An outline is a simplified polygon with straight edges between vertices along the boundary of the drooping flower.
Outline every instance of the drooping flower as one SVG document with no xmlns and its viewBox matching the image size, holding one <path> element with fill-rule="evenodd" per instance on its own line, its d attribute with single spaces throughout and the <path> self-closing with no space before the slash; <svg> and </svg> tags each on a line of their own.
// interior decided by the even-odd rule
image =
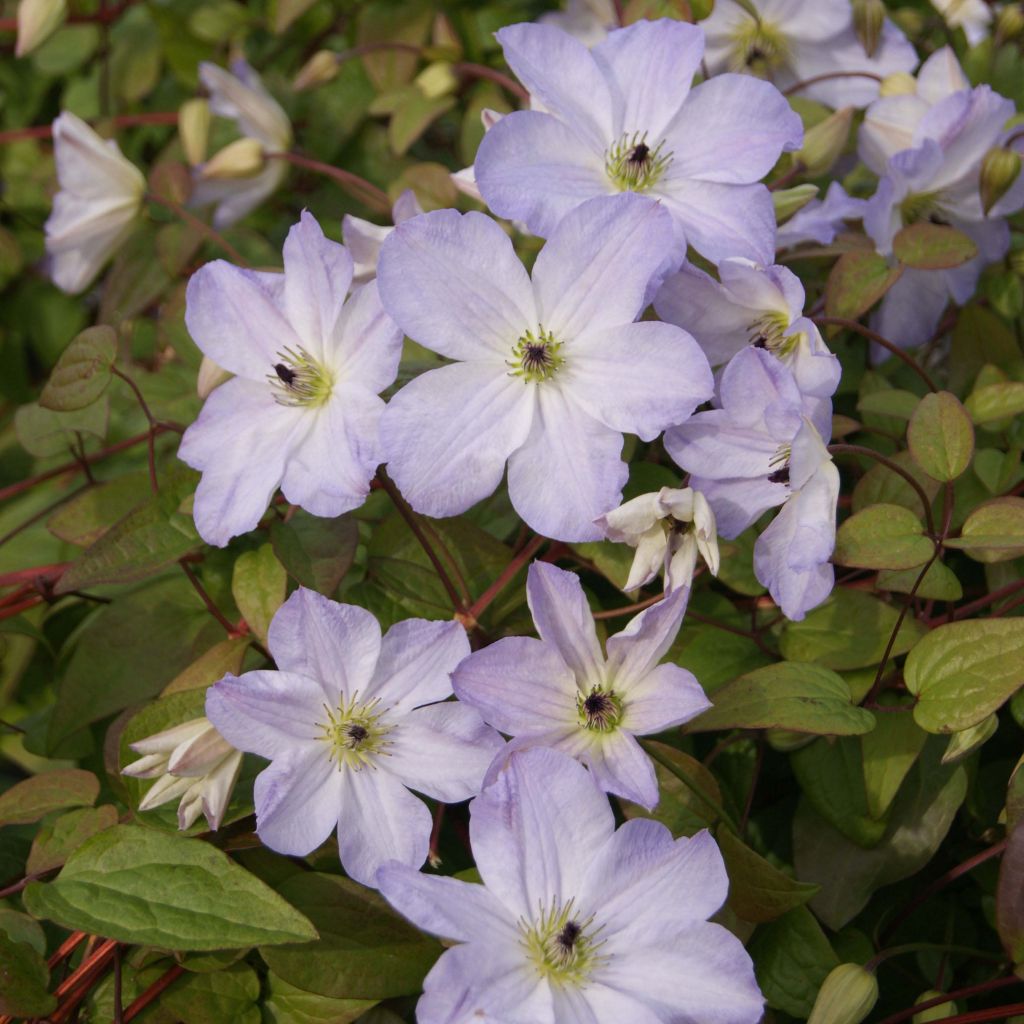
<svg viewBox="0 0 1024 1024">
<path fill-rule="evenodd" d="M 834 546 L 839 477 L 821 435 L 804 414 L 801 393 L 788 367 L 764 350 L 748 346 L 731 359 L 722 376 L 715 409 L 697 414 L 687 423 L 666 432 L 665 447 L 677 464 L 692 474 L 691 485 L 703 492 L 714 510 L 721 536 L 732 539 L 770 509 L 783 504 L 782 511 L 754 544 L 754 572 L 787 617 L 796 621 L 827 598 L 834 584 L 834 572 L 829 560 Z"/>
<path fill-rule="evenodd" d="M 475 162 L 476 183 L 492 212 L 524 222 L 530 231 L 547 238 L 566 214 L 590 197 L 631 191 L 657 198 L 672 215 L 679 236 L 710 260 L 739 255 L 770 264 L 774 253 L 774 215 L 770 195 L 760 181 L 784 151 L 799 148 L 803 133 L 800 120 L 774 86 L 747 77 L 724 75 L 690 88 L 701 61 L 705 38 L 699 27 L 677 21 L 659 20 L 616 30 L 591 50 L 565 33 L 546 25 L 520 24 L 497 32 L 509 64 L 543 110 L 520 111 L 507 115 L 484 135 Z"/>
<path fill-rule="evenodd" d="M 820 245 L 829 245 L 844 227 L 846 221 L 862 219 L 867 201 L 849 196 L 839 182 L 832 181 L 824 199 L 813 199 L 786 221 L 778 227 L 776 239 L 777 250 L 781 251 L 806 242 L 815 242 Z"/>
<path fill-rule="evenodd" d="M 663 320 L 686 327 L 700 344 L 713 367 L 722 365 L 748 345 L 760 347 L 778 358 L 789 367 L 804 398 L 804 410 L 823 434 L 831 432 L 831 399 L 840 381 L 841 367 L 837 358 L 829 351 L 815 323 L 803 315 L 805 292 L 800 280 L 784 266 L 763 267 L 740 258 L 722 260 L 718 267 L 719 281 L 689 264 L 665 281 L 655 299 L 655 308 Z"/>
<path fill-rule="evenodd" d="M 116 141 L 103 139 L 76 115 L 65 111 L 53 123 L 54 153 L 59 190 L 54 198 L 52 211 L 45 224 L 46 250 L 51 259 L 51 271 L 54 282 L 64 291 L 73 294 L 83 291 L 131 232 L 138 219 L 145 190 L 145 180 L 141 172 L 122 155 Z"/>
<path fill-rule="evenodd" d="M 178 815 L 179 829 L 188 830 L 202 812 L 211 830 L 218 830 L 228 804 L 241 767 L 242 753 L 226 741 L 207 718 L 199 717 L 130 744 L 131 749 L 144 756 L 122 768 L 122 774 L 141 779 L 157 779 L 139 804 L 139 810 L 146 811 L 179 798 Z"/>
<path fill-rule="evenodd" d="M 401 332 L 384 312 L 373 281 L 345 297 L 352 277 L 352 258 L 342 246 L 326 239 L 314 218 L 304 211 L 300 223 L 292 227 L 284 245 L 284 273 L 253 272 L 219 261 L 206 264 L 189 280 L 185 323 L 202 352 L 235 377 L 215 389 L 182 440 L 178 457 L 203 473 L 195 498 L 194 515 L 199 533 L 208 543 L 220 545 L 256 526 L 279 485 L 289 501 L 316 515 L 335 517 L 362 504 L 379 461 L 378 423 L 385 404 L 377 395 L 395 380 L 402 341 Z"/>
<path fill-rule="evenodd" d="M 412 189 L 406 189 L 395 202 L 392 211 L 393 226 L 383 226 L 346 214 L 342 222 L 342 236 L 344 244 L 351 254 L 354 264 L 354 283 L 365 283 L 375 277 L 381 246 L 397 225 L 424 212 Z"/>
<path fill-rule="evenodd" d="M 292 128 L 287 115 L 266 89 L 256 71 L 244 59 L 233 62 L 231 72 L 209 62 L 201 62 L 199 68 L 200 81 L 209 94 L 210 107 L 213 113 L 235 122 L 243 137 L 259 142 L 265 155 L 287 152 L 292 146 Z M 199 167 L 189 204 L 197 208 L 216 203 L 212 224 L 219 229 L 226 228 L 246 215 L 279 187 L 287 173 L 287 165 L 284 160 L 271 159 L 256 173 L 245 177 L 205 179 Z"/>
<path fill-rule="evenodd" d="M 699 553 L 713 575 L 717 575 L 719 564 L 716 526 L 713 512 L 702 494 L 688 487 L 680 489 L 664 487 L 658 492 L 640 495 L 598 518 L 597 522 L 609 540 L 628 544 L 637 549 L 624 590 L 630 591 L 650 583 L 663 570 L 666 591 L 690 586 Z"/>
<path fill-rule="evenodd" d="M 893 23 L 885 18 L 873 53 L 869 55 L 855 30 L 851 0 L 745 0 L 715 4 L 710 16 L 700 23 L 707 35 L 706 65 L 713 76 L 725 71 L 746 72 L 768 78 L 781 89 L 837 72 L 841 77 L 825 78 L 802 87 L 799 95 L 834 107 L 847 106 L 864 107 L 879 95 L 879 78 L 914 69 L 918 59 L 913 46 Z"/>
<path fill-rule="evenodd" d="M 402 223 L 383 244 L 377 277 L 386 310 L 412 339 L 456 362 L 421 375 L 391 398 L 381 423 L 381 439 L 390 473 L 415 510 L 433 516 L 457 515 L 496 490 L 508 460 L 508 489 L 515 510 L 537 533 L 563 540 L 600 539 L 594 518 L 619 503 L 628 468 L 620 459 L 623 431 L 650 441 L 668 426 L 685 420 L 712 392 L 712 377 L 706 360 L 691 336 L 673 325 L 633 321 L 647 303 L 647 288 L 673 246 L 672 220 L 664 209 L 645 197 L 626 195 L 593 200 L 569 214 L 536 259 L 531 280 L 502 229 L 484 214 L 435 211 Z"/>
<path fill-rule="evenodd" d="M 991 6 L 983 0 L 931 0 L 932 6 L 939 11 L 950 28 L 963 28 L 969 44 L 974 47 L 988 36 L 993 17 L 993 11 Z"/>
<path fill-rule="evenodd" d="M 273 762 L 256 778 L 255 789 L 258 834 L 265 845 L 280 853 L 302 856 L 317 848 L 337 828 L 341 863 L 351 878 L 372 887 L 379 866 L 393 859 L 417 869 L 426 859 L 432 822 L 430 811 L 409 789 L 447 803 L 465 800 L 479 792 L 485 771 L 503 742 L 472 708 L 446 699 L 452 695 L 451 672 L 470 650 L 464 629 L 457 622 L 408 619 L 396 623 L 383 637 L 374 615 L 359 607 L 337 603 L 302 587 L 279 608 L 270 625 L 268 645 L 279 670 L 249 672 L 240 677 L 228 675 L 207 692 L 207 716 L 233 744 Z"/>
<path fill-rule="evenodd" d="M 689 596 L 688 588 L 680 587 L 630 621 L 621 632 L 607 639 L 607 656 L 601 650 L 591 613 L 577 574 L 535 561 L 528 572 L 527 591 L 529 604 L 540 638 L 505 637 L 467 657 L 454 672 L 453 685 L 459 699 L 478 709 L 486 722 L 513 738 L 489 773 L 491 779 L 511 752 L 536 747 L 556 748 L 581 760 L 592 771 L 601 788 L 651 809 L 658 802 L 658 786 L 652 763 L 634 737 L 657 733 L 686 722 L 711 706 L 693 673 L 673 664 L 659 664 L 678 633 Z"/>
<path fill-rule="evenodd" d="M 572 1020 L 596 1024 L 654 1024 L 658 1021 L 756 1024 L 762 1017 L 763 1003 L 749 957 L 739 940 L 724 928 L 706 920 L 723 904 L 729 884 L 721 854 L 707 830 L 675 841 L 665 826 L 650 819 L 633 819 L 616 830 L 611 808 L 591 776 L 571 759 L 548 749 L 515 754 L 496 782 L 471 803 L 470 837 L 483 885 L 419 873 L 397 864 L 384 867 L 377 878 L 382 894 L 418 927 L 454 942 L 428 974 L 416 1014 L 420 1024 L 491 1020 L 509 1024 L 558 1024 Z"/>
</svg>

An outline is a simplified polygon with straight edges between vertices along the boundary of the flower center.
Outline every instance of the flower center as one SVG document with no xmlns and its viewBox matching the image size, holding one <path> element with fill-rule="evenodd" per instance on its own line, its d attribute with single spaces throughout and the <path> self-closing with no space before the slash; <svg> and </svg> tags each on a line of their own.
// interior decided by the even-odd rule
<svg viewBox="0 0 1024 1024">
<path fill-rule="evenodd" d="M 789 462 L 791 455 L 791 444 L 781 444 L 777 449 L 775 453 L 769 461 L 769 468 L 772 469 L 767 478 L 770 482 L 788 485 L 790 477 Z"/>
<path fill-rule="evenodd" d="M 729 62 L 730 70 L 737 72 L 745 71 L 763 77 L 770 77 L 771 73 L 786 63 L 789 55 L 789 48 L 785 36 L 776 26 L 766 23 L 763 19 L 751 17 L 742 22 L 733 34 L 732 38 L 733 46 Z"/>
<path fill-rule="evenodd" d="M 273 365 L 273 372 L 266 376 L 274 391 L 275 401 L 280 405 L 317 407 L 325 403 L 330 396 L 334 381 L 328 370 L 310 356 L 305 349 L 285 348 L 277 353 L 280 361 Z"/>
<path fill-rule="evenodd" d="M 367 765 L 372 765 L 377 756 L 385 755 L 389 743 L 386 738 L 391 729 L 379 721 L 384 709 L 378 709 L 379 698 L 365 703 L 359 703 L 358 693 L 349 700 L 344 702 L 335 710 L 324 705 L 327 720 L 317 724 L 324 734 L 317 738 L 329 743 L 329 758 L 336 763 L 338 770 L 348 767 L 358 770 Z"/>
<path fill-rule="evenodd" d="M 618 728 L 622 715 L 622 702 L 612 689 L 605 690 L 595 687 L 587 694 L 579 694 L 577 698 L 577 707 L 580 724 L 588 730 L 600 732 L 609 732 Z"/>
<path fill-rule="evenodd" d="M 509 375 L 520 377 L 527 383 L 538 383 L 550 379 L 557 372 L 564 362 L 564 357 L 559 354 L 564 344 L 556 339 L 540 325 L 536 336 L 529 329 L 519 338 L 512 351 L 512 358 L 506 361 L 510 368 Z"/>
<path fill-rule="evenodd" d="M 765 349 L 781 359 L 788 354 L 796 347 L 800 337 L 799 332 L 788 336 L 786 332 L 789 326 L 788 317 L 784 314 L 776 312 L 766 314 L 753 322 L 749 327 L 751 342 L 755 347 Z"/>
<path fill-rule="evenodd" d="M 673 153 L 664 153 L 664 139 L 652 147 L 647 143 L 646 132 L 626 132 L 607 152 L 605 158 L 606 174 L 619 191 L 645 192 L 655 185 L 673 159 Z"/>
<path fill-rule="evenodd" d="M 520 921 L 519 927 L 523 937 L 522 943 L 541 976 L 554 983 L 581 986 L 607 958 L 597 953 L 604 942 L 596 940 L 599 929 L 592 928 L 593 917 L 582 919 L 575 913 L 574 900 L 570 899 L 563 907 L 553 906 L 548 912 L 541 908 L 538 919 L 534 922 Z"/>
</svg>

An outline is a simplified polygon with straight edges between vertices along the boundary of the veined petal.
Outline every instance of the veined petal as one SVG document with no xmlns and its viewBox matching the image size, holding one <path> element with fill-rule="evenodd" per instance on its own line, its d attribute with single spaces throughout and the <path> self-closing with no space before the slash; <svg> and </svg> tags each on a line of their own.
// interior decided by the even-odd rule
<svg viewBox="0 0 1024 1024">
<path fill-rule="evenodd" d="M 688 590 L 684 588 L 666 596 L 663 600 L 634 617 L 622 631 L 608 638 L 606 645 L 608 660 L 607 669 L 608 677 L 626 694 L 631 693 L 631 688 L 655 668 L 674 642 L 682 622 L 689 598 Z"/>
<path fill-rule="evenodd" d="M 719 535 L 726 539 L 733 539 L 750 526 L 766 511 L 783 503 L 789 495 L 789 489 L 783 484 L 773 482 L 764 477 L 717 480 L 693 475 L 690 484 L 703 493 L 714 511 Z"/>
<path fill-rule="evenodd" d="M 403 712 L 422 705 L 444 700 L 452 695 L 452 672 L 471 652 L 465 629 L 458 622 L 405 619 L 393 624 L 385 635 L 373 679 L 366 691 L 368 696 L 379 697 L 382 703 Z"/>
<path fill-rule="evenodd" d="M 714 392 L 713 376 L 705 354 L 691 335 L 672 324 L 644 321 L 604 329 L 579 340 L 567 366 L 567 387 L 571 388 L 573 398 L 593 417 L 613 430 L 637 434 L 644 441 L 654 440 L 663 431 L 688 419 L 697 406 L 710 399 Z"/>
<path fill-rule="evenodd" d="M 343 307 L 332 338 L 327 341 L 328 355 L 340 383 L 353 382 L 377 395 L 395 381 L 402 350 L 402 331 L 383 309 L 376 282 L 372 281 L 363 286 L 356 287 Z"/>
<path fill-rule="evenodd" d="M 257 138 L 267 146 L 275 150 L 286 149 L 291 139 L 291 124 L 279 104 L 272 98 L 253 69 L 244 61 L 236 61 L 231 68 L 234 74 L 210 62 L 201 62 L 199 66 L 199 78 L 210 96 L 211 109 L 218 115 L 235 121 L 245 135 Z"/>
<path fill-rule="evenodd" d="M 658 804 L 659 790 L 653 764 L 632 734 L 622 727 L 612 732 L 595 736 L 594 740 L 583 753 L 582 758 L 603 790 L 632 801 L 650 810 Z"/>
<path fill-rule="evenodd" d="M 304 856 L 324 842 L 337 825 L 343 775 L 329 759 L 326 746 L 321 745 L 319 749 L 295 751 L 278 758 L 257 777 L 254 786 L 254 797 L 257 815 L 257 834 L 267 847 L 279 853 L 294 856 Z"/>
<path fill-rule="evenodd" d="M 585 987 L 553 986 L 551 990 L 557 1022 L 561 1024 L 616 1024 L 626 1020 L 631 1024 L 663 1024 L 667 1018 L 659 1016 L 640 1000 L 612 989 L 592 978 Z"/>
<path fill-rule="evenodd" d="M 502 366 L 524 330 L 536 328 L 537 318 L 530 280 L 508 237 L 495 221 L 479 213 L 460 214 L 453 210 L 438 210 L 404 222 L 394 230 L 382 246 L 378 268 L 378 283 L 384 308 L 405 333 L 421 344 L 449 358 L 462 360 L 487 359 Z"/>
<path fill-rule="evenodd" d="M 629 684 L 623 711 L 623 727 L 636 735 L 652 735 L 689 721 L 713 705 L 692 673 L 677 665 L 668 663 L 654 667 L 643 677 Z"/>
<path fill-rule="evenodd" d="M 380 423 L 381 443 L 388 470 L 402 492 L 416 510 L 432 516 L 456 515 L 494 492 L 500 482 L 508 456 L 527 441 L 534 416 L 536 387 L 510 375 L 504 365 L 493 362 L 458 363 L 426 372 L 398 392 L 388 404 Z"/>
<path fill-rule="evenodd" d="M 140 170 L 123 156 L 116 141 L 102 139 L 82 118 L 64 110 L 54 121 L 52 131 L 56 171 L 60 188 L 85 199 L 100 199 L 110 197 L 134 198 L 137 205 L 146 187 L 145 179 Z"/>
</svg>

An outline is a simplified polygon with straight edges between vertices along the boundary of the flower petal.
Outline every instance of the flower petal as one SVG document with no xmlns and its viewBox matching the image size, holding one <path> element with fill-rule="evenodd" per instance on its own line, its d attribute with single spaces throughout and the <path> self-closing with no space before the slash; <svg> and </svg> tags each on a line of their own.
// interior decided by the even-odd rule
<svg viewBox="0 0 1024 1024">
<path fill-rule="evenodd" d="M 674 642 L 680 628 L 689 598 L 688 588 L 683 588 L 666 596 L 663 600 L 634 617 L 622 631 L 608 638 L 606 644 L 608 667 L 608 677 L 626 692 L 655 668 Z"/>
<path fill-rule="evenodd" d="M 603 790 L 632 801 L 649 810 L 657 805 L 659 798 L 659 788 L 653 764 L 632 734 L 622 727 L 612 732 L 595 736 L 595 741 L 585 751 L 582 758 Z"/>
<path fill-rule="evenodd" d="M 689 721 L 713 705 L 692 673 L 680 666 L 668 663 L 656 666 L 641 679 L 629 686 L 622 726 L 636 735 L 652 735 Z"/>
<path fill-rule="evenodd" d="M 139 169 L 123 156 L 116 141 L 102 139 L 81 117 L 64 110 L 53 122 L 52 133 L 56 174 L 61 188 L 84 199 L 101 199 L 109 197 L 134 197 L 138 202 L 146 186 L 145 179 Z"/>
<path fill-rule="evenodd" d="M 452 695 L 452 672 L 470 653 L 469 641 L 462 625 L 455 621 L 433 621 L 418 619 L 404 619 L 392 625 L 384 637 L 374 676 L 366 691 L 368 696 L 378 697 L 384 705 L 403 711 L 444 700 Z"/>
<path fill-rule="evenodd" d="M 361 287 L 356 287 L 345 304 L 328 345 L 339 381 L 343 384 L 352 382 L 377 395 L 395 381 L 401 356 L 403 337 L 401 330 L 384 310 L 376 282 L 372 281 Z"/>
<path fill-rule="evenodd" d="M 326 747 L 316 750 L 290 753 L 278 758 L 257 777 L 254 786 L 254 797 L 257 815 L 257 833 L 265 846 L 281 854 L 303 857 L 322 844 L 336 827 L 340 802 L 342 774 L 328 758 Z"/>
</svg>

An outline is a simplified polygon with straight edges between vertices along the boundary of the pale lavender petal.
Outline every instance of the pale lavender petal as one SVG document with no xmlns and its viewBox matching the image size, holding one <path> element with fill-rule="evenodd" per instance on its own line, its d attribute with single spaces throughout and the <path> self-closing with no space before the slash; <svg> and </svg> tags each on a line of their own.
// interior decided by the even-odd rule
<svg viewBox="0 0 1024 1024">
<path fill-rule="evenodd" d="M 604 791 L 625 798 L 650 810 L 658 804 L 659 790 L 653 764 L 632 734 L 621 728 L 609 733 L 597 735 L 581 757 L 589 768 L 598 784 Z"/>
<path fill-rule="evenodd" d="M 609 678 L 619 681 L 629 689 L 651 672 L 670 648 L 680 629 L 689 598 L 689 587 L 677 590 L 652 607 L 645 610 L 631 620 L 622 631 L 608 638 L 606 644 Z"/>
<path fill-rule="evenodd" d="M 908 267 L 887 293 L 879 308 L 871 317 L 871 327 L 900 348 L 914 348 L 927 342 L 935 331 L 950 300 L 949 290 L 945 274 L 940 271 L 917 270 Z M 880 348 L 873 355 L 873 361 L 879 363 L 890 357 L 889 353 Z"/>
<path fill-rule="evenodd" d="M 314 591 L 300 586 L 276 612 L 269 627 L 268 646 L 279 668 L 286 672 L 297 673 L 319 681 L 332 707 L 337 708 L 343 699 L 351 699 L 355 693 L 365 694 L 380 653 L 381 637 L 379 623 L 370 612 L 358 606 L 337 603 Z"/>
<path fill-rule="evenodd" d="M 537 319 L 530 279 L 514 251 L 510 238 L 493 219 L 478 213 L 460 214 L 453 210 L 438 210 L 404 222 L 393 231 L 381 248 L 377 279 L 384 308 L 405 333 L 421 344 L 451 359 L 487 359 L 502 367 L 517 340 L 527 328 L 535 328 Z"/>
<path fill-rule="evenodd" d="M 467 704 L 449 701 L 415 709 L 406 716 L 388 736 L 387 769 L 409 787 L 443 803 L 454 803 L 472 798 L 480 792 L 487 768 L 504 745 L 502 737 L 483 722 L 478 712 Z"/>
<path fill-rule="evenodd" d="M 765 432 L 734 426 L 722 410 L 712 410 L 698 415 L 665 434 L 665 447 L 669 454 L 680 467 L 691 473 L 708 478 L 764 477 L 771 473 L 770 462 L 778 448 L 779 442 Z M 794 434 L 799 421 L 799 406 L 794 411 Z"/>
<path fill-rule="evenodd" d="M 389 402 L 380 424 L 381 443 L 388 470 L 403 494 L 416 510 L 432 516 L 457 515 L 492 493 L 500 483 L 507 458 L 527 441 L 534 418 L 537 388 L 509 374 L 504 364 L 458 363 L 426 372 L 397 393 Z"/>
<path fill-rule="evenodd" d="M 641 679 L 630 684 L 626 696 L 622 727 L 637 735 L 652 735 L 689 721 L 713 705 L 692 673 L 676 665 L 668 663 L 655 667 Z"/>
<path fill-rule="evenodd" d="M 372 281 L 355 289 L 343 308 L 330 345 L 338 381 L 342 385 L 351 381 L 377 395 L 394 382 L 401 356 L 403 337 L 401 330 L 383 309 L 376 282 Z"/>
<path fill-rule="evenodd" d="M 553 986 L 551 990 L 556 1020 L 561 1024 L 617 1024 L 626 1020 L 631 1024 L 665 1024 L 666 1018 L 658 1015 L 641 1000 L 614 990 L 601 983 L 598 974 L 589 980 L 585 987 Z"/>
<path fill-rule="evenodd" d="M 726 539 L 733 539 L 750 526 L 766 511 L 783 503 L 790 496 L 787 485 L 770 481 L 767 477 L 740 479 L 716 480 L 693 475 L 689 484 L 704 494 L 715 515 L 718 535 Z"/>
<path fill-rule="evenodd" d="M 366 690 L 367 697 L 379 698 L 384 705 L 406 711 L 418 706 L 444 700 L 452 695 L 452 672 L 471 652 L 465 628 L 457 621 L 432 621 L 420 619 L 405 619 L 394 624 L 384 636 L 380 655 L 373 678 Z"/>
</svg>

